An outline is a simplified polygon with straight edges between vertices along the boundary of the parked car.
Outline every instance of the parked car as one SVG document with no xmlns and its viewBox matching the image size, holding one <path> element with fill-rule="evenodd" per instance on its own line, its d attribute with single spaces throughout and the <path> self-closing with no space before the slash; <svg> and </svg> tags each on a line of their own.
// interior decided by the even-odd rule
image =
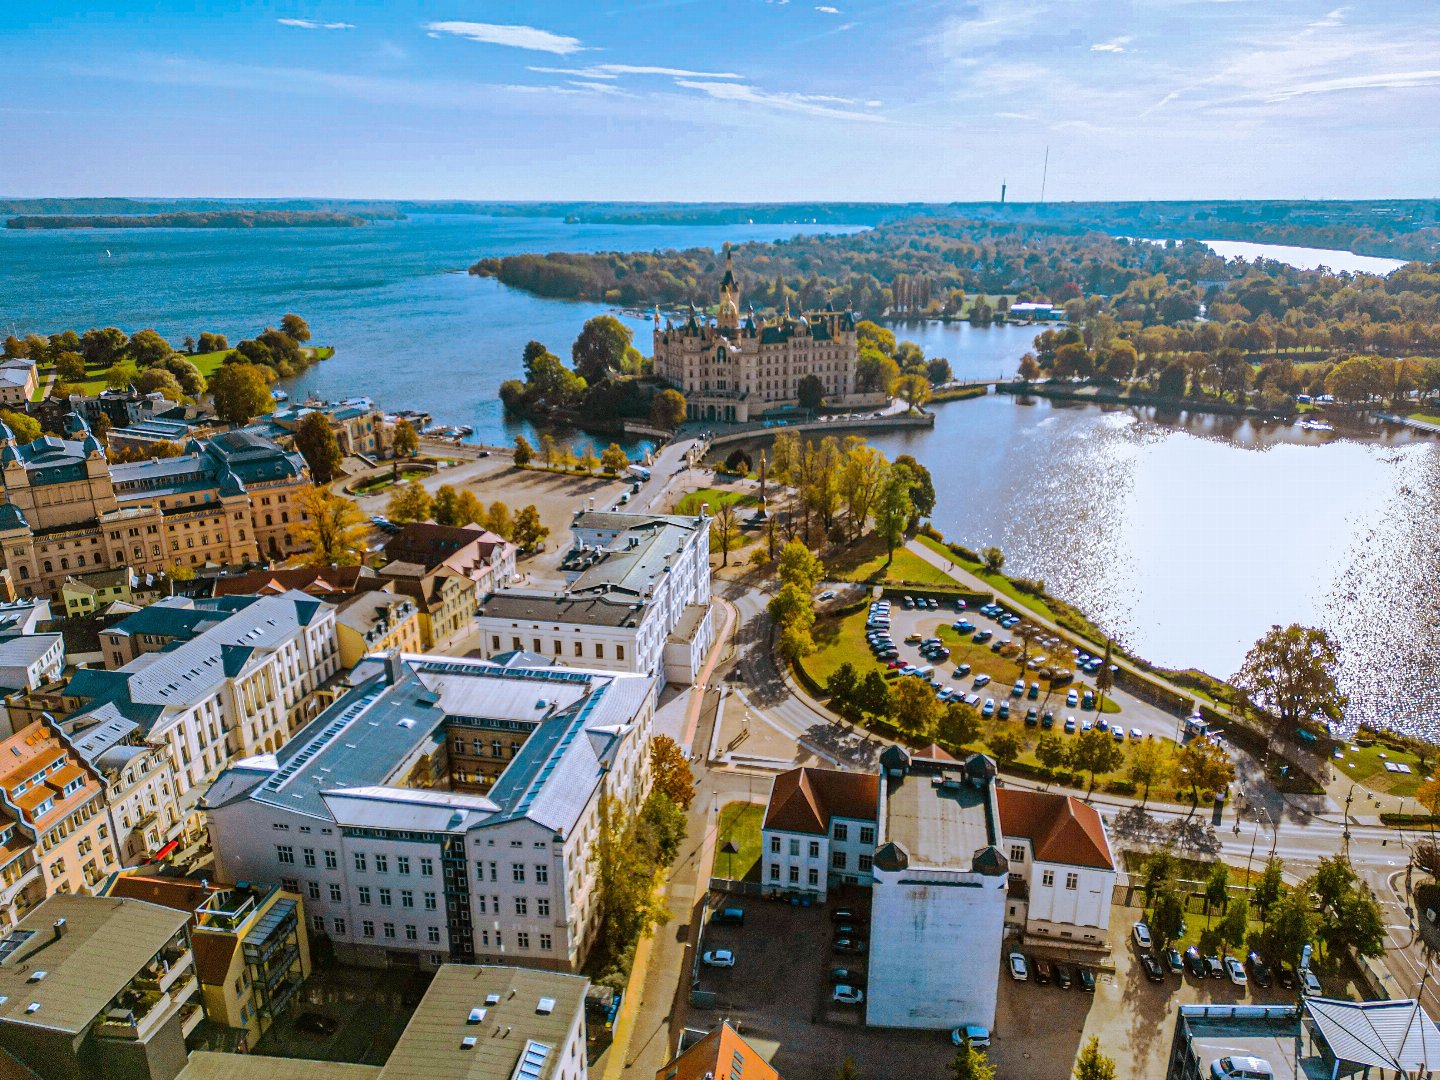
<svg viewBox="0 0 1440 1080">
<path fill-rule="evenodd" d="M 1062 989 L 1069 989 L 1073 981 L 1073 974 L 1069 966 L 1063 963 L 1056 963 L 1054 968 L 1055 980 L 1057 986 Z"/>
<path fill-rule="evenodd" d="M 1312 970 L 1307 969 L 1303 972 L 1300 989 L 1303 996 L 1323 996 L 1323 989 L 1317 977 Z"/>
<path fill-rule="evenodd" d="M 1007 963 L 1012 978 L 1017 981 L 1027 981 L 1029 972 L 1028 966 L 1024 956 L 1019 950 L 1013 950 L 1008 954 Z"/>
<path fill-rule="evenodd" d="M 1053 728 L 1054 724 L 1054 717 L 1053 713 L 1047 711 L 1042 718 L 1041 725 L 1042 729 L 1049 730 Z"/>
<path fill-rule="evenodd" d="M 1192 977 L 1203 980 L 1208 976 L 1208 968 L 1196 947 L 1192 946 L 1184 954 L 1185 967 Z"/>
<path fill-rule="evenodd" d="M 1248 980 L 1246 970 L 1242 962 L 1235 957 L 1231 956 L 1225 959 L 1224 964 L 1226 972 L 1231 983 L 1237 986 L 1247 986 Z"/>
<path fill-rule="evenodd" d="M 1140 961 L 1147 978 L 1153 982 L 1163 981 L 1165 976 L 1162 967 L 1151 952 L 1145 952 L 1140 955 Z"/>
<path fill-rule="evenodd" d="M 1273 1080 L 1274 1072 L 1267 1060 L 1252 1056 L 1236 1056 L 1232 1055 L 1218 1059 L 1210 1064 L 1210 1077 L 1214 1080 Z"/>
<path fill-rule="evenodd" d="M 962 619 L 954 623 L 952 628 L 961 634 L 970 633 L 978 628 L 973 623 L 966 619 Z"/>
<path fill-rule="evenodd" d="M 839 923 L 845 923 L 857 921 L 858 917 L 854 909 L 846 907 L 832 909 L 830 913 L 830 918 L 832 922 Z"/>
<path fill-rule="evenodd" d="M 1287 989 L 1294 989 L 1296 986 L 1296 977 L 1294 971 L 1289 965 L 1281 964 L 1277 970 L 1277 979 L 1281 987 Z"/>
<path fill-rule="evenodd" d="M 726 949 L 706 951 L 702 957 L 702 962 L 706 967 L 729 968 L 735 966 L 735 955 L 733 951 Z"/>
<path fill-rule="evenodd" d="M 1174 974 L 1183 975 L 1185 969 L 1184 962 L 1179 951 L 1172 947 L 1166 950 L 1164 954 L 1165 963 L 1169 971 Z"/>
<path fill-rule="evenodd" d="M 988 630 L 978 630 L 973 636 L 972 640 L 976 643 L 984 643 L 988 641 L 993 637 L 993 633 Z"/>
<path fill-rule="evenodd" d="M 836 938 L 853 938 L 858 936 L 859 931 L 858 927 L 852 924 L 842 924 L 834 926 L 832 936 Z"/>
<path fill-rule="evenodd" d="M 295 1025 L 297 1030 L 307 1034 L 318 1036 L 329 1036 L 334 1034 L 338 1029 L 340 1025 L 338 1020 L 320 1013 L 312 1011 L 303 1012 L 296 1020 Z"/>
<path fill-rule="evenodd" d="M 1095 696 L 1093 691 L 1086 689 L 1081 698 L 1081 709 L 1088 711 L 1094 709 L 1096 702 Z"/>
<path fill-rule="evenodd" d="M 863 978 L 863 973 L 854 968 L 840 967 L 834 967 L 829 974 L 833 985 L 857 985 Z"/>
<path fill-rule="evenodd" d="M 835 1003 L 849 1005 L 857 1005 L 862 1003 L 864 999 L 864 992 L 858 988 L 845 984 L 835 985 L 832 994 L 832 999 Z"/>
<path fill-rule="evenodd" d="M 1258 953 L 1252 951 L 1247 958 L 1247 964 L 1251 977 L 1257 986 L 1268 989 L 1273 983 L 1272 973 Z"/>
<path fill-rule="evenodd" d="M 914 601 L 912 597 L 906 595 L 902 597 L 902 604 L 905 609 L 914 609 Z"/>
<path fill-rule="evenodd" d="M 1016 698 L 1022 698 L 1026 688 L 1024 679 L 1017 679 L 1012 688 L 1011 695 Z"/>
<path fill-rule="evenodd" d="M 968 1042 L 971 1047 L 978 1050 L 988 1049 L 990 1045 L 990 1034 L 987 1028 L 977 1025 L 966 1025 L 952 1031 L 951 1036 L 952 1044 L 958 1047 Z"/>
<path fill-rule="evenodd" d="M 1077 730 L 1075 718 L 1071 717 L 1064 722 L 1064 731 L 1068 734 L 1075 734 Z"/>
<path fill-rule="evenodd" d="M 917 632 L 907 635 L 904 640 L 906 644 L 918 644 L 923 640 L 922 635 Z"/>
<path fill-rule="evenodd" d="M 848 953 L 857 954 L 862 953 L 866 950 L 866 945 L 865 941 L 855 938 L 840 938 L 833 942 L 833 950 L 838 953 Z"/>
<path fill-rule="evenodd" d="M 819 594 L 817 599 L 822 602 L 834 599 L 836 595 L 836 591 L 828 589 Z"/>
<path fill-rule="evenodd" d="M 1033 969 L 1035 982 L 1044 985 L 1048 985 L 1052 979 L 1053 969 L 1050 961 L 1036 956 L 1033 960 Z"/>
<path fill-rule="evenodd" d="M 1094 970 L 1083 966 L 1078 969 L 1078 978 L 1082 991 L 1093 993 L 1095 989 L 1096 981 Z"/>
<path fill-rule="evenodd" d="M 1029 686 L 1027 693 L 1027 699 L 1034 700 L 1038 699 L 1040 692 L 1040 685 L 1037 681 L 1032 681 Z"/>
<path fill-rule="evenodd" d="M 1068 692 L 1065 700 L 1067 706 L 1072 708 L 1077 706 L 1079 698 L 1074 688 L 1071 688 Z"/>
<path fill-rule="evenodd" d="M 959 678 L 969 675 L 972 669 L 970 664 L 962 662 L 955 667 L 954 677 Z"/>
<path fill-rule="evenodd" d="M 1005 720 L 1009 718 L 1011 710 L 1010 702 L 1005 700 L 1000 702 L 997 713 L 999 719 Z"/>
<path fill-rule="evenodd" d="M 993 716 L 996 710 L 996 703 L 994 698 L 987 698 L 982 709 L 982 715 L 987 718 Z"/>
<path fill-rule="evenodd" d="M 725 907 L 712 913 L 710 922 L 715 925 L 743 925 L 745 917 L 744 909 L 737 907 Z"/>
<path fill-rule="evenodd" d="M 979 689 L 989 684 L 992 678 L 987 674 L 981 673 L 975 677 L 973 685 L 975 689 Z"/>
<path fill-rule="evenodd" d="M 1038 709 L 1032 706 L 1027 711 L 1025 719 L 1026 726 L 1030 727 L 1034 727 L 1038 725 Z"/>
<path fill-rule="evenodd" d="M 1214 955 L 1208 955 L 1204 959 L 1209 978 L 1225 978 L 1225 968 L 1218 956 Z"/>
</svg>

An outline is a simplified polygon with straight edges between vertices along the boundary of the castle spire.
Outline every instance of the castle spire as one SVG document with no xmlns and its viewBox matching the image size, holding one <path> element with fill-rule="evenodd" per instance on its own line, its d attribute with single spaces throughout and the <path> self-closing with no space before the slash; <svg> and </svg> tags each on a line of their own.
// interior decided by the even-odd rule
<svg viewBox="0 0 1440 1080">
<path fill-rule="evenodd" d="M 717 325 L 722 329 L 737 329 L 739 325 L 739 312 L 740 290 L 734 274 L 731 248 L 728 242 L 725 246 L 725 271 L 719 287 L 719 307 Z"/>
</svg>

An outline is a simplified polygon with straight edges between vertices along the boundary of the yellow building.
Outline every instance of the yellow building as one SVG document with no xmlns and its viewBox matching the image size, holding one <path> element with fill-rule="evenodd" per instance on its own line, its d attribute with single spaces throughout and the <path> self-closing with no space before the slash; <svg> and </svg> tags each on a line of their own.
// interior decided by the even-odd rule
<svg viewBox="0 0 1440 1080">
<path fill-rule="evenodd" d="M 360 594 L 342 605 L 337 612 L 336 625 L 342 669 L 350 669 L 369 653 L 397 650 L 403 653 L 420 653 L 423 649 L 420 609 L 410 597 L 399 595 L 387 588 L 383 590 Z"/>
</svg>

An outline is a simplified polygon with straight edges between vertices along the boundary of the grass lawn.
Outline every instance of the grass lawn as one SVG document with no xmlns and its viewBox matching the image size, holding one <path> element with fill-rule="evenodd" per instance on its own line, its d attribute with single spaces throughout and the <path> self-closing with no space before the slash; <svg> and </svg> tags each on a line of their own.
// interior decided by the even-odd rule
<svg viewBox="0 0 1440 1080">
<path fill-rule="evenodd" d="M 1020 591 L 1002 574 L 990 574 L 984 571 L 983 565 L 960 558 L 941 543 L 923 535 L 915 538 L 922 544 L 946 559 L 962 567 L 1011 600 L 1020 607 L 1034 612 L 1052 621 L 1056 621 L 1056 615 L 1043 600 Z"/>
<path fill-rule="evenodd" d="M 731 802 L 721 808 L 718 823 L 719 830 L 713 871 L 716 875 L 736 880 L 760 880 L 761 832 L 765 807 L 747 802 Z M 735 853 L 729 853 L 724 850 L 728 842 L 737 849 Z"/>
<path fill-rule="evenodd" d="M 902 547 L 897 549 L 887 569 L 885 548 L 872 534 L 853 545 L 847 547 L 829 560 L 829 571 L 835 578 L 859 582 L 904 582 L 913 584 L 954 587 L 960 584 L 941 569 Z"/>
<path fill-rule="evenodd" d="M 758 505 L 758 499 L 755 495 L 740 491 L 717 488 L 703 488 L 687 494 L 677 504 L 675 513 L 683 515 L 692 515 L 698 513 L 702 504 L 708 504 L 712 514 L 721 507 L 729 505 L 744 507 Z"/>
<path fill-rule="evenodd" d="M 1339 775 L 1364 784 L 1375 791 L 1401 797 L 1412 797 L 1429 774 L 1421 769 L 1419 759 L 1411 752 L 1378 743 L 1352 751 L 1356 743 L 1342 744 L 1343 759 L 1332 759 L 1331 765 Z M 1384 767 L 1387 762 L 1407 764 L 1411 770 L 1409 774 L 1388 772 Z"/>
<path fill-rule="evenodd" d="M 1421 412 L 1408 413 L 1408 418 L 1422 422 L 1438 425 L 1440 425 L 1440 414 Z"/>
<path fill-rule="evenodd" d="M 372 495 L 384 490 L 396 483 L 396 479 L 389 474 L 367 480 L 364 484 L 356 487 L 355 494 L 362 495 Z M 399 482 L 406 482 L 412 480 L 418 480 L 433 475 L 432 471 L 420 469 L 402 469 L 399 474 Z"/>
</svg>

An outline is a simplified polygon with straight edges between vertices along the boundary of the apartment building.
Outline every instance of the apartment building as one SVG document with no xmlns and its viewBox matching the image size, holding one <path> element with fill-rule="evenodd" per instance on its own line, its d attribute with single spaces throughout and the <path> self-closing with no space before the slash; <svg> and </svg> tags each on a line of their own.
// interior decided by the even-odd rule
<svg viewBox="0 0 1440 1080">
<path fill-rule="evenodd" d="M 801 767 L 779 774 L 773 782 L 762 828 L 762 886 L 767 895 L 802 893 L 824 903 L 830 889 L 842 884 L 872 885 L 872 867 L 878 827 L 879 777 L 875 774 L 841 772 L 833 770 Z"/>
<path fill-rule="evenodd" d="M 24 407 L 32 398 L 39 386 L 35 361 L 21 357 L 9 358 L 0 358 L 0 405 Z"/>
<path fill-rule="evenodd" d="M 392 591 L 412 597 L 419 611 L 423 647 L 429 651 L 470 629 L 479 597 L 510 582 L 515 573 L 516 546 L 474 524 L 458 527 L 436 525 L 432 522 L 409 523 L 384 546 L 388 563 L 379 570 L 379 577 Z"/>
<path fill-rule="evenodd" d="M 599 919 L 592 856 L 604 804 L 637 805 L 648 789 L 653 680 L 637 675 L 393 654 L 366 662 L 351 676 L 355 686 L 278 750 L 235 762 L 211 785 L 203 804 L 220 873 L 231 880 L 275 881 L 304 896 L 312 933 L 326 935 L 341 959 L 362 964 L 439 966 L 446 962 L 516 962 L 550 970 L 578 971 L 593 942 Z M 503 766 L 492 784 L 478 782 L 466 757 L 488 755 L 493 745 Z M 514 752 L 491 737 L 497 730 L 526 735 Z"/>
<path fill-rule="evenodd" d="M 94 1080 L 99 1077 L 132 1080 L 173 1080 L 186 1065 L 185 1039 L 203 1020 L 186 913 L 135 900 L 52 895 L 0 940 L 0 1048 L 37 1076 L 50 1080 Z"/>
<path fill-rule="evenodd" d="M 101 775 L 106 787 L 106 809 L 120 864 L 127 867 L 163 857 L 176 847 L 184 826 L 172 754 L 169 745 L 150 745 L 140 736 L 140 726 L 107 704 L 71 723 L 70 735 L 75 751 Z"/>
<path fill-rule="evenodd" d="M 359 594 L 343 602 L 338 609 L 336 620 L 341 666 L 347 670 L 353 667 L 368 653 L 396 651 L 404 653 L 420 653 L 423 646 L 420 610 L 412 598 L 396 594 L 388 588 Z"/>
<path fill-rule="evenodd" d="M 587 511 L 577 512 L 571 524 L 572 545 L 560 563 L 567 583 L 563 592 L 509 589 L 491 593 L 483 598 L 477 618 L 481 655 L 494 656 L 522 649 L 576 666 L 641 673 L 684 685 L 693 682 L 713 642 L 709 548 L 710 517 Z"/>
</svg>

